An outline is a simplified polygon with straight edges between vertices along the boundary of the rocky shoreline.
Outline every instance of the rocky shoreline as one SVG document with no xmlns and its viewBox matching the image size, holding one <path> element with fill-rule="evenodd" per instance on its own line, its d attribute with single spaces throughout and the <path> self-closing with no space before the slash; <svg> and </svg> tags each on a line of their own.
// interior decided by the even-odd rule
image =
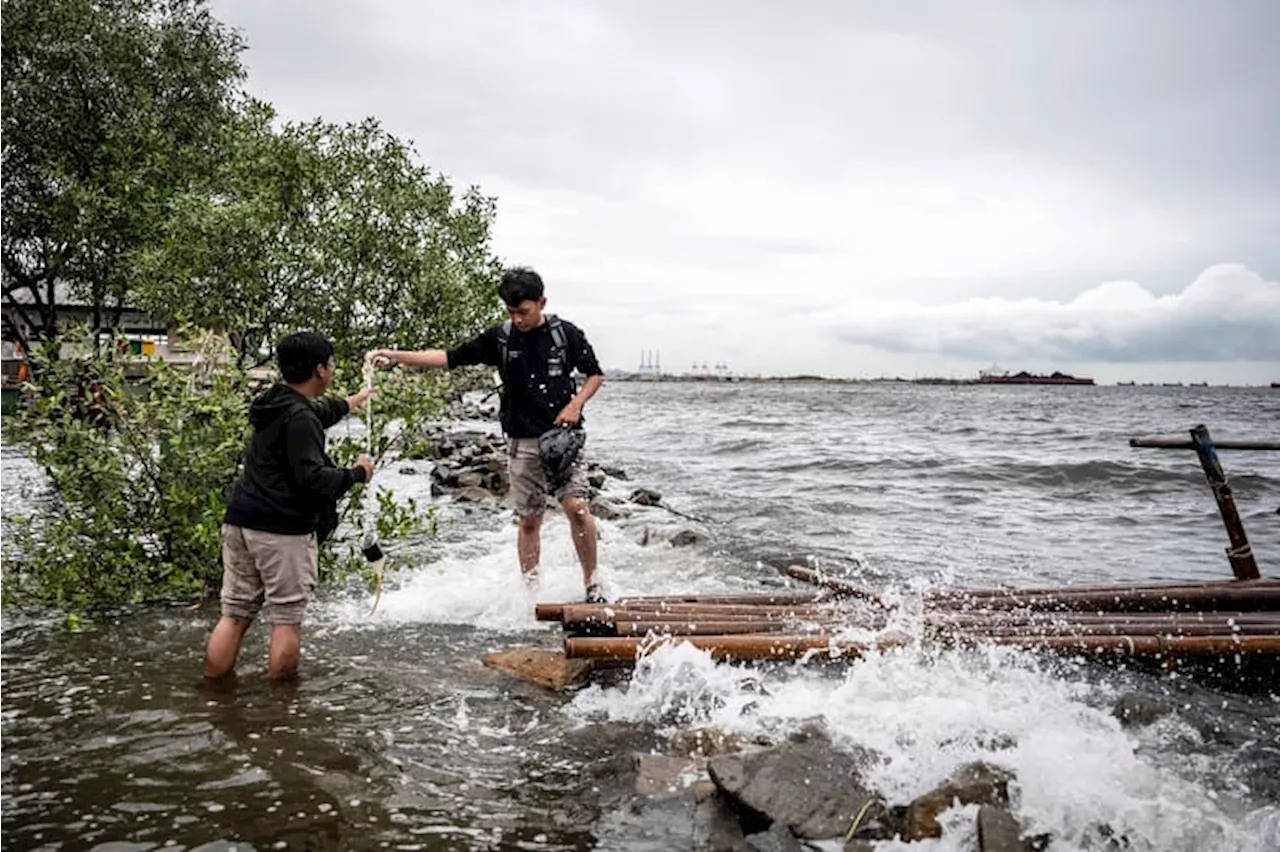
<svg viewBox="0 0 1280 852">
<path fill-rule="evenodd" d="M 490 419 L 491 410 L 473 404 L 454 403 L 449 412 L 451 420 L 432 423 L 421 436 L 418 445 L 427 447 L 421 455 L 403 459 L 396 468 L 403 475 L 428 474 L 431 479 L 432 497 L 450 496 L 460 502 L 490 506 L 496 511 L 505 508 L 505 498 L 509 489 L 507 442 L 498 432 L 457 427 L 454 422 Z M 710 537 L 703 523 L 666 505 L 661 494 L 653 489 L 635 485 L 626 471 L 616 466 L 591 460 L 590 446 L 586 451 L 590 511 L 598 518 L 617 522 L 638 543 L 645 546 L 665 543 L 678 547 L 702 543 Z M 548 497 L 548 511 L 560 511 L 559 503 Z"/>
<path fill-rule="evenodd" d="M 907 802 L 889 801 L 874 787 L 874 770 L 889 758 L 862 746 L 843 747 L 832 741 L 819 716 L 784 738 L 752 740 L 711 726 L 684 730 L 647 750 L 618 756 L 588 770 L 588 782 L 600 785 L 600 806 L 642 816 L 669 819 L 671 841 L 700 852 L 873 852 L 881 841 L 913 842 L 953 835 L 961 848 L 982 852 L 1043 852 L 1054 838 L 1034 827 L 1017 809 L 1018 777 L 999 763 L 999 754 L 1018 745 L 1010 738 L 993 738 L 991 760 L 961 764 L 943 783 Z M 1166 717 L 1176 716 L 1206 737 L 1223 736 L 1223 732 L 1203 732 L 1204 721 L 1183 714 L 1174 704 L 1141 692 L 1127 692 L 1116 701 L 1111 714 L 1126 728 L 1146 727 Z M 1130 840 L 1101 821 L 1087 831 L 1087 848 L 1118 851 L 1130 848 Z"/>
</svg>

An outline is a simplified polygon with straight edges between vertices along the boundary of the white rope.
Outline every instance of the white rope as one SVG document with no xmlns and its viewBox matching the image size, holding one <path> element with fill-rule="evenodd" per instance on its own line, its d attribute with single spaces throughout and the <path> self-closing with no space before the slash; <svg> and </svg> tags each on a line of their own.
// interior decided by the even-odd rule
<svg viewBox="0 0 1280 852">
<path fill-rule="evenodd" d="M 375 511 L 376 507 L 376 499 L 370 489 L 365 498 L 362 522 L 362 547 L 367 557 L 371 549 L 376 550 L 376 557 L 370 560 L 375 576 L 375 596 L 370 615 L 375 613 L 381 598 L 385 560 L 378 542 Z M 372 461 L 374 432 L 373 407 L 370 399 L 365 404 L 366 426 L 366 453 Z M 363 364 L 363 385 L 365 390 L 373 389 L 375 370 L 372 352 L 365 356 Z"/>
</svg>

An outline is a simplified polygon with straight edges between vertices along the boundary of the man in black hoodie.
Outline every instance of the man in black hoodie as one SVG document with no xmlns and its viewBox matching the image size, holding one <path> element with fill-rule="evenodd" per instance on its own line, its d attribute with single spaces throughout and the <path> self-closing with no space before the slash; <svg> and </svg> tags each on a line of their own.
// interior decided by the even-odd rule
<svg viewBox="0 0 1280 852">
<path fill-rule="evenodd" d="M 274 680 L 295 675 L 300 660 L 300 625 L 318 573 L 318 546 L 336 526 L 336 502 L 356 483 L 369 483 L 373 473 L 372 461 L 363 454 L 352 468 L 336 468 L 325 452 L 325 431 L 352 411 L 362 409 L 372 394 L 371 387 L 345 399 L 321 398 L 332 382 L 335 368 L 331 341 L 314 332 L 297 332 L 282 339 L 276 351 L 283 382 L 276 383 L 252 402 L 249 418 L 253 428 L 242 473 L 231 494 L 223 526 L 223 555 L 222 614 L 207 643 L 205 677 L 219 678 L 233 670 L 244 634 L 265 600 L 272 624 L 267 671 Z"/>
</svg>

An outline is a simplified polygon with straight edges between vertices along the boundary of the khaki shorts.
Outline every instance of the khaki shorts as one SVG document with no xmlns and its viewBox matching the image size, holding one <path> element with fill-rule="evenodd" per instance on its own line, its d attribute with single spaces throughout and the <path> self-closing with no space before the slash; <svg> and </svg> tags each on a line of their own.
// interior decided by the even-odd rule
<svg viewBox="0 0 1280 852">
<path fill-rule="evenodd" d="M 509 441 L 510 458 L 509 463 L 510 488 L 509 499 L 516 514 L 522 517 L 544 514 L 548 492 L 548 485 L 539 454 L 537 438 L 514 438 Z M 572 497 L 588 499 L 589 493 L 583 457 L 581 453 L 573 466 L 569 481 L 555 492 L 554 497 L 560 502 Z"/>
<path fill-rule="evenodd" d="M 254 619 L 265 600 L 269 607 L 269 621 L 273 624 L 300 624 L 318 575 L 318 548 L 315 534 L 289 535 L 265 532 L 223 524 L 223 576 L 221 598 L 223 617 Z"/>
</svg>

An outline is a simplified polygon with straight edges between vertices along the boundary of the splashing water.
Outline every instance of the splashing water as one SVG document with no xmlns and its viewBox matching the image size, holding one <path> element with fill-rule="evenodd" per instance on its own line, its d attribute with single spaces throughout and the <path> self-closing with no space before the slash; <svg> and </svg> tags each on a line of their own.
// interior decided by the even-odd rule
<svg viewBox="0 0 1280 852">
<path fill-rule="evenodd" d="M 889 758 L 869 772 L 869 779 L 891 804 L 904 804 L 936 787 L 962 765 L 980 760 L 1014 771 L 1013 803 L 1032 834 L 1050 833 L 1054 850 L 1095 849 L 1105 831 L 1126 838 L 1129 850 L 1254 850 L 1280 841 L 1280 807 L 1252 808 L 1204 783 L 1205 771 L 1232 772 L 1231 763 L 1196 767 L 1192 778 L 1181 761 L 1153 759 L 1141 738 L 1124 730 L 1104 705 L 1117 694 L 1107 683 L 1090 682 L 1067 667 L 1009 647 L 922 655 L 909 649 L 870 654 L 841 672 L 818 674 L 810 669 L 780 667 L 763 676 L 756 670 L 713 661 L 709 654 L 682 644 L 660 648 L 637 665 L 630 684 L 611 688 L 591 687 L 576 695 L 568 710 L 581 724 L 603 720 L 651 724 L 671 734 L 684 727 L 708 724 L 755 739 L 774 740 L 816 717 L 823 721 L 839 747 L 866 746 Z M 876 849 L 949 850 L 968 852 L 971 837 L 959 829 L 939 840 L 908 844 L 882 843 Z M 974 809 L 958 809 L 956 827 L 971 824 Z"/>
</svg>

